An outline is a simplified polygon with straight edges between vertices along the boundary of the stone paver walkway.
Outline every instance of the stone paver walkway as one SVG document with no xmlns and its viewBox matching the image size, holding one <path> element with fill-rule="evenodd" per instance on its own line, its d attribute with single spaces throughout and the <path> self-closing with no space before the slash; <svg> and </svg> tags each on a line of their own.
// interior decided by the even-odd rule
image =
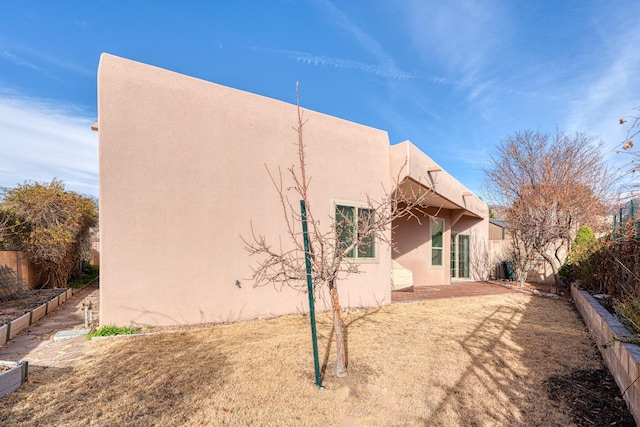
<svg viewBox="0 0 640 427">
<path fill-rule="evenodd" d="M 52 338 L 59 331 L 83 329 L 85 320 L 83 303 L 88 302 L 92 303 L 94 324 L 98 323 L 99 309 L 99 281 L 97 280 L 76 292 L 73 297 L 60 306 L 52 313 L 46 316 L 37 323 L 31 326 L 0 348 L 0 360 L 17 361 L 28 360 L 30 370 L 32 366 L 65 367 L 82 356 L 86 341 L 84 336 L 57 341 Z"/>
</svg>

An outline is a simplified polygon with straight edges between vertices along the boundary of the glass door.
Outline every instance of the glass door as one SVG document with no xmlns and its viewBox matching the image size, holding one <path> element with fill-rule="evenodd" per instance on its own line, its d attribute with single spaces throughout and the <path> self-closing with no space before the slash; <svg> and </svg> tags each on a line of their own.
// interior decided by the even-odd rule
<svg viewBox="0 0 640 427">
<path fill-rule="evenodd" d="M 470 278 L 470 261 L 469 263 L 470 255 L 470 235 L 452 234 L 451 246 L 450 269 L 452 278 Z"/>
</svg>

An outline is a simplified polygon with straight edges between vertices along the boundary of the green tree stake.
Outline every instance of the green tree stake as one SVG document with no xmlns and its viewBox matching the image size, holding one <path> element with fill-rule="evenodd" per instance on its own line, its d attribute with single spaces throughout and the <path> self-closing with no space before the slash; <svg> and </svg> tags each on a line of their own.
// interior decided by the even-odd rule
<svg viewBox="0 0 640 427">
<path fill-rule="evenodd" d="M 314 364 L 316 385 L 320 388 L 323 388 L 320 373 L 317 338 L 315 315 L 313 286 L 312 281 L 311 256 L 309 248 L 309 243 L 307 223 L 305 201 L 300 199 L 301 211 L 301 218 L 303 233 L 305 255 L 306 271 L 308 291 L 311 327 L 314 358 Z"/>
</svg>

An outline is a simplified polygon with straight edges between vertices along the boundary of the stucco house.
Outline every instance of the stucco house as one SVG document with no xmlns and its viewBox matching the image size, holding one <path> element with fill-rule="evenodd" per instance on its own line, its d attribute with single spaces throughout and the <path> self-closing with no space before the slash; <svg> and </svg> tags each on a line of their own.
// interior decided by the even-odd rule
<svg viewBox="0 0 640 427">
<path fill-rule="evenodd" d="M 285 169 L 296 163 L 296 106 L 103 53 L 98 70 L 98 119 L 100 190 L 101 323 L 165 325 L 236 321 L 308 310 L 306 295 L 290 288 L 256 287 L 247 279 L 256 260 L 250 257 L 240 236 L 251 236 L 251 227 L 274 243 L 286 232 L 279 199 L 264 167 Z M 487 277 L 487 254 L 488 206 L 409 141 L 390 146 L 387 132 L 305 109 L 304 137 L 307 153 L 307 174 L 312 177 L 310 201 L 317 215 L 324 211 L 328 220 L 339 206 L 364 208 L 368 196 L 378 199 L 401 170 L 401 181 L 432 184 L 436 194 L 428 200 L 433 220 L 396 220 L 392 237 L 397 244 L 397 253 L 376 241 L 375 250 L 356 255 L 364 273 L 351 275 L 339 284 L 343 306 L 373 306 L 390 303 L 392 288 L 392 263 L 411 271 L 414 285 L 449 284 L 455 280 L 479 280 Z M 315 307 L 323 309 L 322 297 Z"/>
</svg>

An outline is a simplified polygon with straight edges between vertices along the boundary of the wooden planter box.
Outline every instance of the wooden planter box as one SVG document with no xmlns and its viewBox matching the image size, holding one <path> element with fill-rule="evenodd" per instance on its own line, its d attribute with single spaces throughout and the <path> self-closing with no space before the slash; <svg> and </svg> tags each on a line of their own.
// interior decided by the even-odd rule
<svg viewBox="0 0 640 427">
<path fill-rule="evenodd" d="M 54 309 L 58 307 L 59 303 L 59 298 L 57 297 L 55 297 L 47 303 L 47 314 L 52 313 Z"/>
<path fill-rule="evenodd" d="M 0 325 L 0 346 L 4 345 L 7 341 L 8 339 L 8 335 L 9 325 L 10 324 L 6 323 L 2 325 Z"/>
<path fill-rule="evenodd" d="M 46 315 L 47 305 L 46 303 L 38 307 L 32 311 L 31 324 L 33 324 L 44 317 Z"/>
<path fill-rule="evenodd" d="M 10 329 L 8 339 L 12 339 L 22 331 L 30 326 L 31 322 L 31 311 L 13 320 L 10 324 Z"/>
<path fill-rule="evenodd" d="M 17 390 L 22 384 L 22 383 L 27 381 L 28 373 L 28 362 L 25 361 L 21 362 L 0 361 L 0 367 L 9 367 L 10 369 L 5 371 L 5 370 L 0 371 L 0 397 Z"/>
</svg>

